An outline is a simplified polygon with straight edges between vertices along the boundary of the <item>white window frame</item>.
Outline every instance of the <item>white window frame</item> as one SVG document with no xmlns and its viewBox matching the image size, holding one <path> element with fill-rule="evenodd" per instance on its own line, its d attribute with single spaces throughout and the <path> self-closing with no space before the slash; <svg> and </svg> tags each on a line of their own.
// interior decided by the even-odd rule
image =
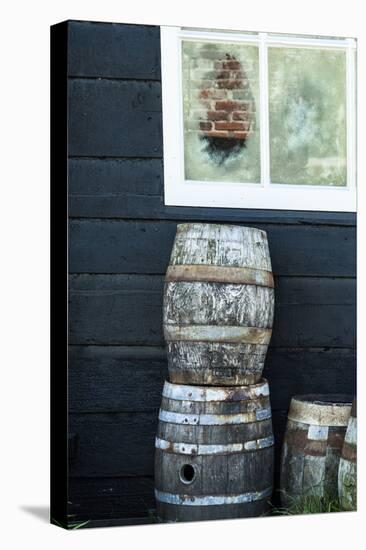
<svg viewBox="0 0 366 550">
<path fill-rule="evenodd" d="M 179 27 L 163 26 L 161 30 L 161 48 L 163 127 L 165 204 L 175 206 L 217 207 L 351 212 L 356 211 L 356 77 L 355 61 L 356 40 L 352 38 L 338 39 L 302 37 L 278 35 L 267 33 L 243 34 L 228 31 L 222 32 L 183 29 Z M 257 44 L 259 48 L 260 111 L 261 181 L 254 183 L 220 182 L 186 180 L 184 169 L 184 131 L 182 89 L 182 40 Z M 268 46 L 310 47 L 346 50 L 346 85 L 347 105 L 346 114 L 347 136 L 347 185 L 343 187 L 314 185 L 276 184 L 270 182 L 270 152 L 268 120 Z"/>
</svg>

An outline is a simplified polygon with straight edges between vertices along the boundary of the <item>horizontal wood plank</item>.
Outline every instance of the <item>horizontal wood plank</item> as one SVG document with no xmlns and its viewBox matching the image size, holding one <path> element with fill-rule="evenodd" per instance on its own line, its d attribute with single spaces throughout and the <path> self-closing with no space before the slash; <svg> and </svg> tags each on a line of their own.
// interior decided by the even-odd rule
<svg viewBox="0 0 366 550">
<path fill-rule="evenodd" d="M 166 353 L 164 348 L 111 346 L 69 346 L 69 412 L 141 412 L 155 411 L 160 405 L 164 381 L 167 377 L 167 368 Z"/>
<path fill-rule="evenodd" d="M 82 156 L 93 156 L 162 157 L 161 86 L 159 82 L 96 80 L 69 80 L 69 155 Z"/>
<path fill-rule="evenodd" d="M 89 77 L 125 78 L 130 79 L 160 79 L 160 28 L 155 26 L 77 21 L 68 21 L 68 76 Z"/>
<path fill-rule="evenodd" d="M 93 275 L 74 275 L 70 277 L 69 296 L 69 344 L 143 345 L 164 346 L 162 327 L 163 276 Z M 275 315 L 271 345 L 275 347 L 353 347 L 355 343 L 355 279 L 306 278 L 285 277 L 276 279 L 275 298 Z"/>
<path fill-rule="evenodd" d="M 99 220 L 71 220 L 69 236 L 70 242 L 69 267 L 70 273 L 165 273 L 168 264 L 176 230 L 176 223 L 167 221 L 155 222 L 151 221 Z M 354 227 L 322 226 L 267 224 L 263 223 L 254 226 L 267 231 L 274 275 L 303 275 L 307 276 L 354 277 L 356 272 L 356 232 Z"/>
<path fill-rule="evenodd" d="M 153 467 L 154 445 L 158 417 L 157 410 L 155 414 L 149 413 L 69 414 L 69 430 L 77 435 L 77 449 L 75 458 L 69 461 L 69 477 L 102 477 L 109 476 L 116 477 L 153 475 Z"/>
<path fill-rule="evenodd" d="M 151 511 L 155 506 L 153 477 L 124 478 L 69 478 L 69 496 L 68 513 L 71 521 L 81 521 L 123 518 L 127 523 L 129 518 L 145 518 L 146 522 L 152 521 L 151 516 Z"/>
<path fill-rule="evenodd" d="M 158 409 L 153 413 L 119 413 L 97 414 L 70 414 L 70 429 L 77 434 L 77 452 L 75 457 L 70 461 L 69 470 L 70 479 L 84 477 L 90 478 L 99 477 L 145 477 L 154 475 L 154 458 L 155 440 L 158 418 Z M 278 457 L 281 448 L 286 421 L 287 411 L 272 411 L 273 427 Z"/>
<path fill-rule="evenodd" d="M 164 205 L 164 195 L 162 169 L 162 159 L 119 159 L 71 158 L 69 162 L 69 216 L 79 218 L 106 218 L 151 219 L 193 221 L 203 221 L 223 223 L 275 223 L 305 225 L 303 224 L 350 226 L 356 226 L 356 213 L 277 210 L 238 209 L 228 208 L 174 207 Z"/>
<path fill-rule="evenodd" d="M 97 413 L 118 412 L 148 412 L 155 411 L 160 407 L 163 384 L 168 375 L 165 348 L 112 346 L 70 346 L 69 357 L 69 412 Z M 266 359 L 264 375 L 269 380 L 271 404 L 275 410 L 287 409 L 292 395 L 304 393 L 355 393 L 356 379 L 356 355 L 353 349 L 332 349 L 316 348 L 304 349 L 270 348 Z"/>
<path fill-rule="evenodd" d="M 150 217 L 159 216 L 163 202 L 161 196 L 163 172 L 162 159 L 124 159 L 118 160 L 70 159 L 68 167 L 69 216 L 89 217 L 91 213 L 98 212 L 104 215 L 100 217 L 116 217 L 120 211 L 129 212 L 130 217 Z"/>
</svg>

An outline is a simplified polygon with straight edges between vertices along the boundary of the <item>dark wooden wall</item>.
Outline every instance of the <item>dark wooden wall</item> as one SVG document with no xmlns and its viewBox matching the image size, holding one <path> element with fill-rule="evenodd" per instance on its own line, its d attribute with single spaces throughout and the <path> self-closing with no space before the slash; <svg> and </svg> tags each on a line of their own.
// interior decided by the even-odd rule
<svg viewBox="0 0 366 550">
<path fill-rule="evenodd" d="M 153 506 L 153 467 L 154 437 L 163 381 L 167 374 L 162 329 L 163 278 L 168 262 L 177 223 L 184 221 L 228 222 L 255 226 L 267 230 L 276 284 L 276 304 L 273 336 L 264 374 L 269 380 L 278 458 L 290 398 L 295 393 L 318 392 L 355 392 L 355 214 L 205 208 L 164 207 L 159 27 L 72 21 L 68 23 L 69 129 L 69 399 L 70 424 L 69 513 L 77 519 L 144 521 Z"/>
</svg>

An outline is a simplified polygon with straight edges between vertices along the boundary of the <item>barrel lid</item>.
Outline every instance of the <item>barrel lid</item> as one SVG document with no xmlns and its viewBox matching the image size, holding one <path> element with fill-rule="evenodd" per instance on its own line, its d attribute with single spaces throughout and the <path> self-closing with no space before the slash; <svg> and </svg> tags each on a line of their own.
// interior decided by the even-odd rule
<svg viewBox="0 0 366 550">
<path fill-rule="evenodd" d="M 269 395 L 269 388 L 267 380 L 263 378 L 260 382 L 255 384 L 242 386 L 228 386 L 222 387 L 202 386 L 198 386 L 175 384 L 166 381 L 163 390 L 163 397 L 175 400 L 200 401 L 202 402 L 213 401 L 233 401 L 250 400 Z"/>
<path fill-rule="evenodd" d="M 352 402 L 352 396 L 344 394 L 307 394 L 303 395 L 297 395 L 292 398 L 288 418 L 291 420 L 311 425 L 332 426 L 347 426 L 351 410 Z"/>
</svg>

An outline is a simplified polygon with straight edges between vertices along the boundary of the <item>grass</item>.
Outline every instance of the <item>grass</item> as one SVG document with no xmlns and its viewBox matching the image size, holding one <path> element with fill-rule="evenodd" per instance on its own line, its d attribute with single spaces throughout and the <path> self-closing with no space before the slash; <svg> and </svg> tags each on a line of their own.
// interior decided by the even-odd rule
<svg viewBox="0 0 366 550">
<path fill-rule="evenodd" d="M 273 508 L 272 513 L 275 515 L 289 515 L 312 514 L 339 512 L 343 511 L 340 505 L 338 498 L 335 498 L 327 496 L 321 496 L 311 495 L 294 498 L 287 495 L 287 499 L 289 503 L 288 507 L 278 508 Z"/>
</svg>

